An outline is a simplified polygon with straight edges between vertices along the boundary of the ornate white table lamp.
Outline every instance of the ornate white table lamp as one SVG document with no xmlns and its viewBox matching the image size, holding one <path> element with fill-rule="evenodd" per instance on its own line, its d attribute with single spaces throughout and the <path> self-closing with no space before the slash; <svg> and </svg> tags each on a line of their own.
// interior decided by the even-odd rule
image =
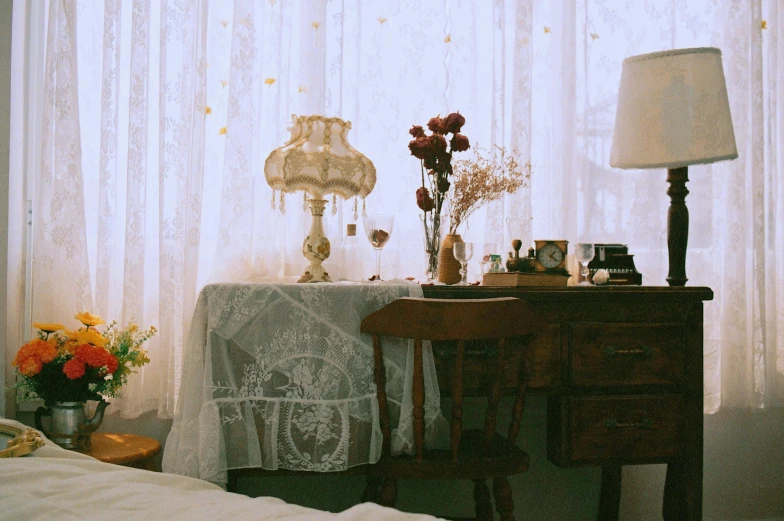
<svg viewBox="0 0 784 521">
<path fill-rule="evenodd" d="M 667 51 L 630 57 L 624 59 L 610 160 L 610 166 L 626 169 L 650 169 L 667 168 L 670 186 L 667 192 L 671 199 L 668 215 L 669 286 L 684 286 L 687 280 L 685 269 L 689 216 L 685 201 L 687 193 L 688 165 L 709 163 L 738 158 L 721 57 L 721 50 L 714 48 L 693 48 Z"/>
<path fill-rule="evenodd" d="M 292 115 L 292 124 L 288 129 L 292 135 L 285 145 L 272 151 L 265 163 L 264 169 L 266 180 L 273 190 L 273 199 L 275 190 L 281 190 L 281 209 L 283 200 L 282 193 L 304 192 L 313 217 L 311 227 L 302 247 L 302 253 L 311 262 L 298 282 L 331 282 L 329 275 L 324 270 L 322 262 L 330 256 L 330 243 L 323 230 L 322 217 L 327 201 L 324 197 L 333 193 L 333 212 L 335 211 L 336 195 L 346 199 L 353 197 L 366 197 L 374 187 L 376 179 L 376 171 L 371 161 L 352 147 L 345 137 L 352 124 L 339 119 L 320 116 L 300 116 Z"/>
</svg>

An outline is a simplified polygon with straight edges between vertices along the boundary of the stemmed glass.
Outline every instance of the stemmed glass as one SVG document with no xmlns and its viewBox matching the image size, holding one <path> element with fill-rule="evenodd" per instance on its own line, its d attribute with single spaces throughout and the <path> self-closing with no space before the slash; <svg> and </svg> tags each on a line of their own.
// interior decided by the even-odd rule
<svg viewBox="0 0 784 521">
<path fill-rule="evenodd" d="M 381 280 L 381 251 L 389 240 L 393 229 L 394 219 L 394 215 L 370 214 L 363 217 L 363 225 L 366 236 L 371 245 L 376 250 L 376 270 L 371 280 Z"/>
<path fill-rule="evenodd" d="M 577 285 L 584 286 L 589 286 L 593 285 L 588 279 L 589 274 L 588 263 L 594 258 L 595 252 L 594 244 L 590 243 L 578 243 L 576 246 L 576 252 L 575 254 L 576 258 L 581 265 L 581 275 L 582 281 Z"/>
<path fill-rule="evenodd" d="M 462 277 L 460 282 L 456 285 L 468 285 L 467 278 L 467 264 L 471 259 L 473 255 L 473 243 L 469 242 L 463 242 L 453 244 L 453 254 L 456 260 L 458 260 L 461 264 L 460 273 Z"/>
</svg>

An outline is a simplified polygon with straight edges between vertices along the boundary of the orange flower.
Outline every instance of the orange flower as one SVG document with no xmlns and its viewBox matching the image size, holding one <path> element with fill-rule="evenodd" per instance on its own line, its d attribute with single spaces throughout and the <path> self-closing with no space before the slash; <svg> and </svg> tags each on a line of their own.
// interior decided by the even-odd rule
<svg viewBox="0 0 784 521">
<path fill-rule="evenodd" d="M 57 355 L 57 349 L 50 343 L 37 337 L 21 347 L 17 353 L 12 363 L 14 366 L 21 367 L 21 362 L 30 357 L 36 357 L 40 362 L 45 363 L 51 362 Z"/>
<path fill-rule="evenodd" d="M 94 368 L 107 367 L 109 373 L 113 373 L 118 368 L 119 363 L 116 357 L 110 353 L 104 348 L 95 346 L 88 344 L 83 344 L 76 347 L 75 353 L 75 359 L 82 363 Z"/>
<path fill-rule="evenodd" d="M 19 364 L 18 368 L 20 373 L 25 376 L 31 377 L 41 372 L 43 366 L 42 362 L 40 358 L 36 356 L 28 356 L 22 360 Z"/>
<path fill-rule="evenodd" d="M 63 371 L 67 378 L 73 380 L 77 379 L 81 377 L 85 374 L 86 369 L 85 364 L 74 358 L 66 362 L 63 367 Z"/>
<path fill-rule="evenodd" d="M 104 364 L 107 368 L 106 374 L 112 374 L 118 369 L 119 365 L 117 358 L 113 355 L 107 352 L 105 359 L 105 364 Z"/>
</svg>

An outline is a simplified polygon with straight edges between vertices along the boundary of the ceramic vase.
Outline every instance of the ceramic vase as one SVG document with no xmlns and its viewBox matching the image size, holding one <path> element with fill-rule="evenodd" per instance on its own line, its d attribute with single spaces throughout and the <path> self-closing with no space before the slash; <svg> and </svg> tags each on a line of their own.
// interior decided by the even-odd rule
<svg viewBox="0 0 784 521">
<path fill-rule="evenodd" d="M 438 281 L 447 284 L 454 284 L 460 281 L 461 277 L 460 273 L 461 265 L 455 258 L 453 252 L 453 244 L 465 242 L 459 234 L 447 234 L 444 238 L 439 252 Z"/>
</svg>

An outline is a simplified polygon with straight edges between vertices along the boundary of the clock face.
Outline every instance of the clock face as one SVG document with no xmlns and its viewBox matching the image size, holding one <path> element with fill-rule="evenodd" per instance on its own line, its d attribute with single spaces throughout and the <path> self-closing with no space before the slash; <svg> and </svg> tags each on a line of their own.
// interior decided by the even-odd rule
<svg viewBox="0 0 784 521">
<path fill-rule="evenodd" d="M 543 247 L 536 251 L 536 257 L 539 263 L 546 269 L 550 269 L 557 268 L 562 262 L 564 258 L 563 252 L 555 243 L 546 243 Z"/>
</svg>

